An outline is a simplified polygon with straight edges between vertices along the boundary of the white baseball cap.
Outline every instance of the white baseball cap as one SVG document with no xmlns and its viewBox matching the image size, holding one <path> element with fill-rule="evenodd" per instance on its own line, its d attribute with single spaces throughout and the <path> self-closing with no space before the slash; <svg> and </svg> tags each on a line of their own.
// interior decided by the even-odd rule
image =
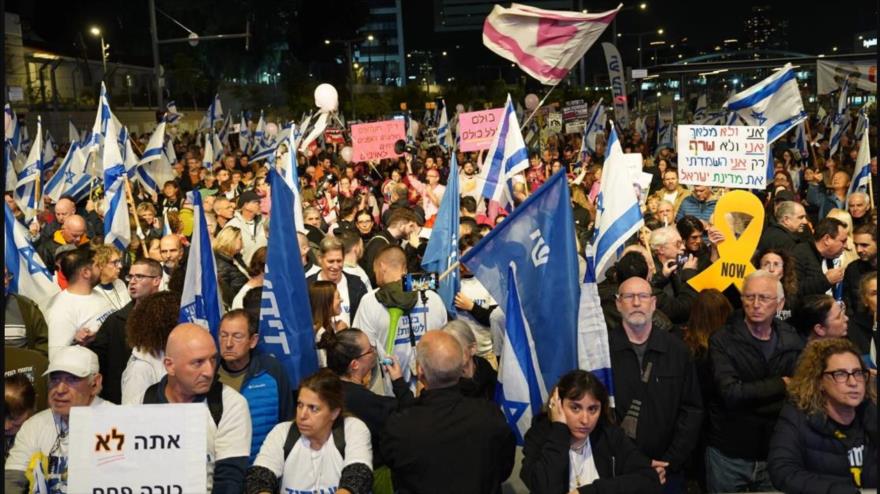
<svg viewBox="0 0 880 494">
<path fill-rule="evenodd" d="M 44 377 L 54 372 L 65 372 L 81 378 L 94 374 L 99 373 L 99 363 L 97 355 L 92 351 L 82 346 L 74 345 L 57 350 L 47 369 L 43 374 Z"/>
</svg>

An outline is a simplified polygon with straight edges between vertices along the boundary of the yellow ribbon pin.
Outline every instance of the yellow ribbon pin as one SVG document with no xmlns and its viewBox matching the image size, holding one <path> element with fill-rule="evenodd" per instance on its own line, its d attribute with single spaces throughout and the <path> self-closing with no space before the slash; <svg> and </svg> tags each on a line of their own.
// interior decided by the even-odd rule
<svg viewBox="0 0 880 494">
<path fill-rule="evenodd" d="M 755 270 L 751 263 L 751 259 L 758 245 L 764 222 L 764 211 L 760 200 L 752 193 L 742 190 L 727 192 L 718 202 L 712 218 L 713 225 L 724 235 L 725 240 L 717 245 L 719 257 L 712 265 L 687 282 L 698 292 L 704 289 L 711 288 L 723 291 L 733 283 L 741 293 L 743 278 Z M 735 212 L 750 215 L 752 219 L 743 233 L 737 239 L 725 215 Z"/>
</svg>

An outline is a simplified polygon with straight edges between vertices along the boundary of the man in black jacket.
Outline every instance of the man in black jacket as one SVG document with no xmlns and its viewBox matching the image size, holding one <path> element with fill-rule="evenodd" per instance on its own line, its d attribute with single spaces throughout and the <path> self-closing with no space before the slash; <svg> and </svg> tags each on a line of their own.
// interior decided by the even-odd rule
<svg viewBox="0 0 880 494">
<path fill-rule="evenodd" d="M 843 297 L 842 284 L 844 271 L 838 258 L 845 248 L 847 241 L 847 226 L 842 222 L 834 218 L 825 217 L 817 225 L 813 234 L 813 241 L 800 243 L 794 249 L 793 253 L 796 263 L 798 283 L 798 296 L 800 300 L 808 295 L 828 293 L 840 301 Z"/>
<path fill-rule="evenodd" d="M 392 472 L 393 483 L 397 492 L 481 494 L 501 493 L 501 485 L 509 476 L 514 465 L 515 438 L 497 405 L 483 399 L 463 397 L 458 385 L 463 367 L 463 353 L 461 347 L 452 335 L 441 331 L 430 331 L 421 338 L 417 348 L 418 378 L 425 388 L 414 406 L 393 415 L 387 420 L 381 451 Z"/>
<path fill-rule="evenodd" d="M 756 251 L 760 252 L 768 248 L 775 248 L 790 252 L 802 240 L 801 236 L 808 222 L 806 212 L 803 206 L 793 201 L 783 201 L 775 206 L 773 218 L 767 222 L 763 231 Z"/>
<path fill-rule="evenodd" d="M 651 232 L 649 242 L 651 250 L 655 260 L 655 273 L 650 281 L 654 288 L 658 306 L 669 318 L 674 324 L 684 324 L 689 317 L 692 303 L 696 300 L 697 292 L 686 282 L 697 274 L 697 258 L 689 254 L 684 264 L 677 263 L 678 257 L 685 254 L 684 244 L 680 234 L 675 226 L 666 226 Z"/>
<path fill-rule="evenodd" d="M 317 281 L 330 281 L 336 284 L 337 290 L 341 299 L 341 313 L 338 319 L 345 323 L 346 327 L 350 326 L 359 306 L 361 299 L 368 291 L 366 287 L 358 276 L 344 272 L 344 246 L 338 238 L 333 236 L 328 236 L 321 240 L 319 262 L 321 270 L 306 279 L 310 283 Z M 324 328 L 328 331 L 332 328 Z"/>
<path fill-rule="evenodd" d="M 404 248 L 408 259 L 415 259 L 418 249 L 418 240 L 414 245 L 412 237 L 420 230 L 420 226 L 424 223 L 423 216 L 420 218 L 413 210 L 400 207 L 394 210 L 386 224 L 386 228 L 376 235 L 366 244 L 363 256 L 360 261 L 361 266 L 367 274 L 373 286 L 377 286 L 373 264 L 379 252 L 387 245 L 399 245 L 402 239 L 409 239 Z M 411 271 L 419 271 L 418 266 Z"/>
<path fill-rule="evenodd" d="M 131 348 L 127 345 L 125 328 L 129 315 L 136 304 L 145 297 L 159 291 L 162 280 L 162 267 L 160 263 L 151 259 L 138 259 L 132 266 L 127 277 L 129 293 L 132 299 L 127 305 L 112 314 L 105 320 L 89 348 L 95 352 L 98 356 L 101 373 L 104 377 L 103 387 L 100 393 L 100 397 L 112 403 L 121 404 L 121 380 L 123 372 L 131 355 Z"/>
<path fill-rule="evenodd" d="M 774 317 L 785 303 L 782 285 L 774 275 L 764 270 L 758 270 L 745 277 L 742 290 L 743 312 L 735 312 L 724 327 L 712 335 L 709 341 L 709 355 L 719 399 L 709 403 L 710 425 L 707 453 L 707 483 L 710 492 L 773 491 L 767 471 L 768 443 L 779 412 L 786 398 L 786 387 L 804 343 L 795 329 Z"/>
<path fill-rule="evenodd" d="M 869 272 L 876 272 L 878 265 L 876 234 L 876 224 L 868 223 L 855 228 L 853 235 L 853 240 L 859 259 L 849 263 L 845 270 L 843 283 L 844 291 L 844 300 L 846 304 L 846 310 L 850 313 L 862 312 L 866 310 L 859 297 L 859 287 L 862 277 Z"/>
<path fill-rule="evenodd" d="M 616 304 L 622 322 L 609 328 L 609 342 L 614 383 L 617 419 L 624 431 L 651 460 L 653 468 L 667 468 L 665 492 L 683 492 L 685 487 L 682 469 L 698 440 L 703 416 L 702 399 L 692 356 L 680 338 L 660 329 L 652 328 L 652 317 L 657 303 L 650 285 L 644 278 L 630 277 L 619 285 Z"/>
</svg>

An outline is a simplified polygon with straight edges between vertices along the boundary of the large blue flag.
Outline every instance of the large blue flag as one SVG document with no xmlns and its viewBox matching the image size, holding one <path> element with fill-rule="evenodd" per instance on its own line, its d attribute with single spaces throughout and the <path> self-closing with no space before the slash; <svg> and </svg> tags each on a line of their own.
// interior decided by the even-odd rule
<svg viewBox="0 0 880 494">
<path fill-rule="evenodd" d="M 508 273 L 508 297 L 505 309 L 505 336 L 500 363 L 495 398 L 513 431 L 520 446 L 524 444 L 524 435 L 531 425 L 533 417 L 539 413 L 543 403 L 547 397 L 547 389 L 542 380 L 538 378 L 539 365 L 535 360 L 535 356 L 532 333 L 524 316 L 516 283 L 515 264 L 511 263 Z"/>
<path fill-rule="evenodd" d="M 548 388 L 552 387 L 562 374 L 577 367 L 577 324 L 579 297 L 578 265 L 570 196 L 565 173 L 557 172 L 535 193 L 514 210 L 512 214 L 463 256 L 461 260 L 486 288 L 496 301 L 507 300 L 509 268 L 511 263 L 515 264 L 516 282 L 520 292 L 524 317 L 532 329 L 537 360 L 542 366 L 539 372 Z"/>
<path fill-rule="evenodd" d="M 222 313 L 215 259 L 212 251 L 211 240 L 205 219 L 201 195 L 197 190 L 187 193 L 188 200 L 192 203 L 194 224 L 192 237 L 186 271 L 183 293 L 181 299 L 179 321 L 195 323 L 209 329 L 214 339 L 218 342 L 219 326 Z"/>
<path fill-rule="evenodd" d="M 28 239 L 30 234 L 27 229 L 15 219 L 14 215 L 8 205 L 4 205 L 5 209 L 5 264 L 7 271 L 11 278 L 7 289 L 9 293 L 20 294 L 33 300 L 44 312 L 47 308 L 50 299 L 61 290 L 54 281 L 42 260 Z"/>
<path fill-rule="evenodd" d="M 291 255 L 291 248 L 296 251 L 298 243 L 292 205 L 294 201 L 293 194 L 280 175 L 274 169 L 270 169 L 269 176 L 271 188 L 271 215 L 266 268 L 262 296 L 258 350 L 275 356 L 284 366 L 292 386 L 296 387 L 303 378 L 317 371 L 318 366 L 312 318 L 304 273 L 299 255 Z"/>
<path fill-rule="evenodd" d="M 458 169 L 456 153 L 452 152 L 450 159 L 450 165 L 449 178 L 422 261 L 422 266 L 425 270 L 443 273 L 458 260 L 458 251 L 460 212 L 459 205 L 460 201 Z M 454 299 L 461 286 L 459 269 L 455 268 L 447 277 L 440 281 L 438 292 L 444 302 L 448 313 L 454 316 L 456 312 L 454 304 Z"/>
</svg>

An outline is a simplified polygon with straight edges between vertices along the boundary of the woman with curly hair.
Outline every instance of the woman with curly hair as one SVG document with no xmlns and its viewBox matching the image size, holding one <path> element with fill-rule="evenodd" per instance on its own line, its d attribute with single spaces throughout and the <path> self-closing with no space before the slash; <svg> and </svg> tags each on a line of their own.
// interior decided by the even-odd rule
<svg viewBox="0 0 880 494">
<path fill-rule="evenodd" d="M 776 488 L 785 492 L 812 493 L 858 492 L 862 488 L 877 488 L 877 412 L 875 391 L 867 387 L 868 371 L 855 346 L 847 340 L 839 338 L 812 341 L 805 349 L 788 386 L 790 402 L 783 406 L 769 447 L 768 468 L 771 479 Z"/>
<path fill-rule="evenodd" d="M 99 271 L 100 280 L 94 291 L 105 298 L 115 310 L 119 310 L 130 302 L 131 298 L 126 283 L 119 279 L 120 273 L 123 265 L 122 254 L 117 248 L 110 245 L 100 245 L 95 249 L 94 262 Z"/>
<path fill-rule="evenodd" d="M 771 247 L 758 252 L 753 258 L 752 264 L 758 269 L 765 270 L 778 277 L 783 286 L 785 303 L 782 309 L 777 313 L 777 317 L 782 320 L 786 320 L 790 318 L 792 314 L 792 310 L 797 307 L 798 303 L 797 295 L 798 291 L 798 286 L 797 273 L 794 258 L 787 252 L 781 249 Z"/>
<path fill-rule="evenodd" d="M 168 291 L 163 291 L 149 295 L 141 300 L 132 310 L 126 323 L 126 344 L 132 348 L 132 353 L 121 378 L 122 404 L 140 404 L 147 387 L 158 382 L 166 373 L 164 365 L 164 351 L 169 333 L 178 323 L 180 294 Z"/>
</svg>

